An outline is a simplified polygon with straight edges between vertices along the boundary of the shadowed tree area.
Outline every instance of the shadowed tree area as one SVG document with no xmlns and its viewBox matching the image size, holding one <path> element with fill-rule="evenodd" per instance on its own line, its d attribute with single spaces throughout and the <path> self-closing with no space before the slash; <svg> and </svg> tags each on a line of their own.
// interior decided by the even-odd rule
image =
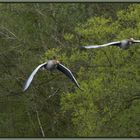
<svg viewBox="0 0 140 140">
<path fill-rule="evenodd" d="M 0 3 L 0 10 L 0 86 L 0 137 L 139 137 L 140 135 L 140 48 L 140 44 L 134 44 L 129 49 L 125 50 L 112 46 L 98 49 L 82 50 L 79 49 L 80 46 L 102 44 L 109 42 L 116 41 L 132 37 L 136 39 L 140 39 L 140 4 L 136 3 L 63 3 Z M 26 92 L 22 92 L 23 84 L 36 66 L 54 57 L 71 70 L 76 78 L 81 87 L 84 91 L 79 90 L 65 75 L 58 71 L 52 73 L 40 70 L 34 78 L 29 88 Z"/>
</svg>

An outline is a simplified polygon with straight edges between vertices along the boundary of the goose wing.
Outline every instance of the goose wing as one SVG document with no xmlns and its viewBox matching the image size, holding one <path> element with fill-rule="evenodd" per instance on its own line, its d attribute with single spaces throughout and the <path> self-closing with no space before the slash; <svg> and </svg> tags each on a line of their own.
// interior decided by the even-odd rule
<svg viewBox="0 0 140 140">
<path fill-rule="evenodd" d="M 85 46 L 80 47 L 82 48 L 85 49 L 83 48 L 87 49 L 96 48 L 100 48 L 108 46 L 118 46 L 122 43 L 119 41 L 115 42 L 112 42 L 101 45 L 97 45 Z"/>
<path fill-rule="evenodd" d="M 140 40 L 134 40 L 133 43 L 140 43 Z"/>
<path fill-rule="evenodd" d="M 58 64 L 57 67 L 58 70 L 65 74 L 68 78 L 72 80 L 73 84 L 74 82 L 76 86 L 80 89 L 81 89 L 77 81 L 70 70 L 63 65 L 62 64 Z"/>
<path fill-rule="evenodd" d="M 34 70 L 26 81 L 23 88 L 23 91 L 27 90 L 27 89 L 31 83 L 35 75 L 40 68 L 47 64 L 47 62 L 44 63 L 39 65 L 34 69 Z"/>
</svg>

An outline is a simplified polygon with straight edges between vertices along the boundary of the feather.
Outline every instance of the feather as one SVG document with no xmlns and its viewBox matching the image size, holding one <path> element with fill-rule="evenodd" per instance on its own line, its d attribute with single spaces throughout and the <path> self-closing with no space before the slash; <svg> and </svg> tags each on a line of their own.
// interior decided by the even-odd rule
<svg viewBox="0 0 140 140">
<path fill-rule="evenodd" d="M 82 90 L 79 85 L 77 81 L 70 70 L 63 65 L 62 64 L 58 64 L 57 67 L 57 69 L 63 73 L 70 79 L 71 79 L 72 82 L 75 83 L 75 84 L 78 88 Z"/>
<path fill-rule="evenodd" d="M 119 41 L 115 42 L 111 42 L 106 44 L 101 45 L 97 45 L 85 46 L 80 47 L 82 48 L 88 49 L 95 48 L 100 48 L 108 46 L 118 46 L 122 43 Z"/>
<path fill-rule="evenodd" d="M 39 69 L 47 64 L 47 62 L 44 63 L 39 65 L 34 69 L 34 70 L 26 81 L 23 88 L 23 91 L 27 90 L 27 89 L 30 85 L 35 75 Z"/>
</svg>

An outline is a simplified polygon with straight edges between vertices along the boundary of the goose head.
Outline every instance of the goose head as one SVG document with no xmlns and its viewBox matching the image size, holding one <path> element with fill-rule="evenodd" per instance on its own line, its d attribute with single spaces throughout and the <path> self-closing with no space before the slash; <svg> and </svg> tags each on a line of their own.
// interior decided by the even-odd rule
<svg viewBox="0 0 140 140">
<path fill-rule="evenodd" d="M 130 38 L 128 40 L 130 46 L 134 41 L 134 38 Z"/>
<path fill-rule="evenodd" d="M 55 66 L 56 65 L 60 64 L 60 61 L 56 60 L 55 62 Z"/>
</svg>

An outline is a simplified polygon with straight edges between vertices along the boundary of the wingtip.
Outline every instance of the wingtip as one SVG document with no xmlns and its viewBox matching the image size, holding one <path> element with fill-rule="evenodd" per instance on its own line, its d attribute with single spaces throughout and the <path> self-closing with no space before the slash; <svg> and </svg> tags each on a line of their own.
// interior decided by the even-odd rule
<svg viewBox="0 0 140 140">
<path fill-rule="evenodd" d="M 80 90 L 83 91 L 85 90 L 79 87 Z"/>
<path fill-rule="evenodd" d="M 81 89 L 79 84 L 76 86 L 82 91 L 84 91 L 82 88 Z"/>
<path fill-rule="evenodd" d="M 25 85 L 27 84 L 24 84 L 22 90 L 24 92 L 29 88 Z"/>
<path fill-rule="evenodd" d="M 81 49 L 79 50 L 85 50 L 87 49 L 83 46 L 78 47 Z"/>
<path fill-rule="evenodd" d="M 22 92 L 25 92 L 27 90 L 24 88 L 23 87 Z"/>
<path fill-rule="evenodd" d="M 22 92 L 25 92 L 27 89 L 28 88 L 26 84 L 27 81 L 26 80 L 22 88 Z"/>
</svg>

